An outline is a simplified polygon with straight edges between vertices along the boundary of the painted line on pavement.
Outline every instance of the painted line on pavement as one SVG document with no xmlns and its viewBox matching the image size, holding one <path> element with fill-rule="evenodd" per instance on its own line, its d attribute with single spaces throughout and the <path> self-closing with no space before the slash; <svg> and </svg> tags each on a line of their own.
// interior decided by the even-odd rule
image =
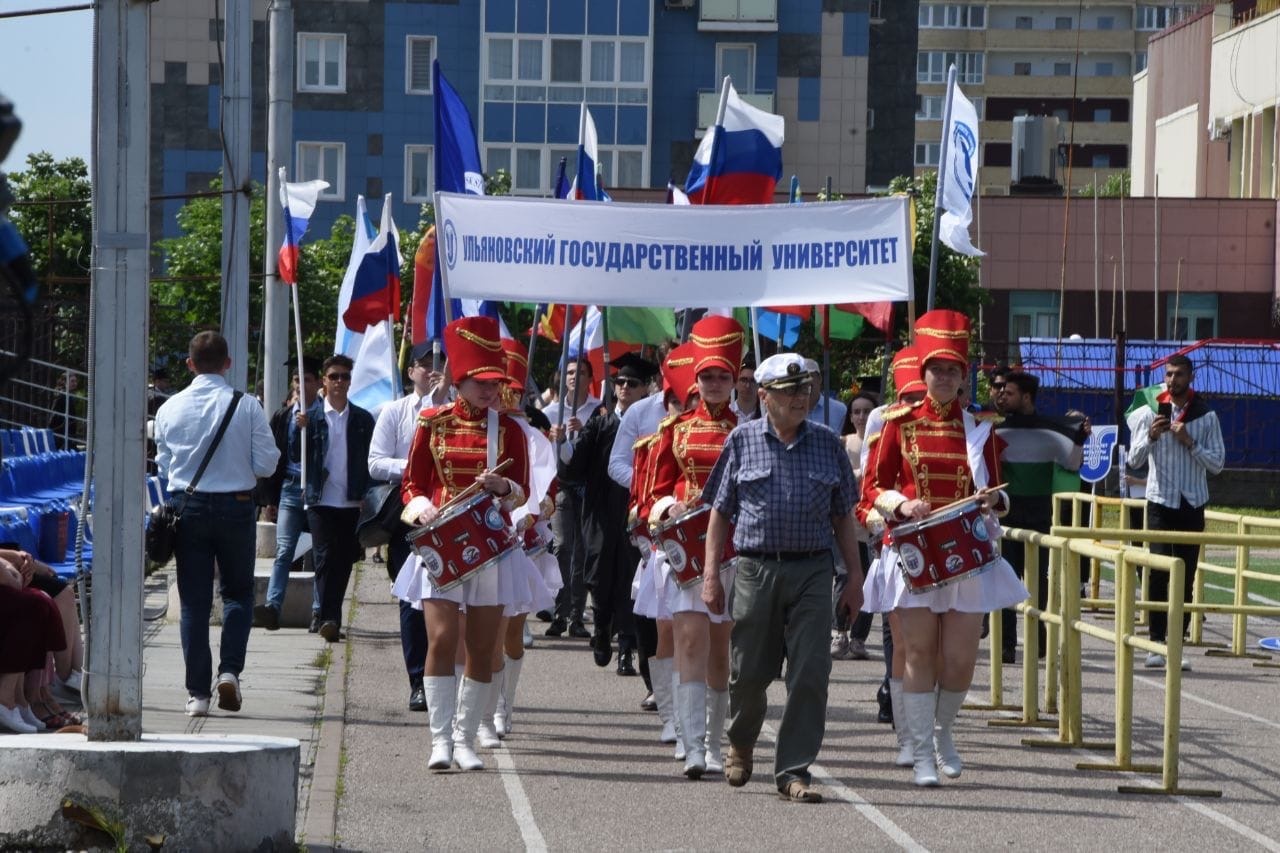
<svg viewBox="0 0 1280 853">
<path fill-rule="evenodd" d="M 505 791 L 511 804 L 511 812 L 520 831 L 526 850 L 535 853 L 545 853 L 548 848 L 534 818 L 532 808 L 518 775 L 517 769 L 508 750 L 504 748 L 497 748 L 491 753 L 496 760 Z"/>
<path fill-rule="evenodd" d="M 856 811 L 874 824 L 896 845 L 912 853 L 928 853 L 928 849 L 917 842 L 904 830 L 867 800 L 853 790 L 842 783 L 819 763 L 815 763 L 809 768 L 812 775 L 820 780 L 844 801 L 852 805 Z M 761 731 L 776 745 L 776 731 L 772 725 L 766 723 Z"/>
</svg>

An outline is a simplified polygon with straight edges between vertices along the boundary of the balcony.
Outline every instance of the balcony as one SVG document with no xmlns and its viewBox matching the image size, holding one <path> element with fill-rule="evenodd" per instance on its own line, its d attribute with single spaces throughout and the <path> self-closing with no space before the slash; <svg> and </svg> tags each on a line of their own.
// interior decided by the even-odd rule
<svg viewBox="0 0 1280 853">
<path fill-rule="evenodd" d="M 1074 140 L 1076 145 L 1120 144 L 1127 145 L 1131 143 L 1132 126 L 1126 122 L 1096 122 L 1080 120 L 1076 122 Z M 1009 142 L 1012 138 L 1013 122 L 985 121 L 981 123 L 980 136 L 983 142 Z M 1059 126 L 1059 143 L 1066 144 L 1070 131 L 1068 122 L 1062 121 Z M 935 136 L 940 122 L 933 122 Z M 917 124 L 917 136 L 920 132 L 920 124 Z"/>
<path fill-rule="evenodd" d="M 1031 29 L 990 29 L 985 32 L 987 49 L 1004 51 L 1075 52 L 1077 35 L 1075 30 Z M 1097 52 L 1133 52 L 1140 43 L 1132 30 L 1107 30 L 1085 29 L 1078 34 L 1082 53 Z"/>
<path fill-rule="evenodd" d="M 696 136 L 700 138 L 708 128 L 714 125 L 719 105 L 719 90 L 699 90 L 698 95 L 698 119 Z M 775 92 L 764 92 L 748 93 L 738 92 L 739 96 L 748 104 L 770 113 L 775 112 Z"/>
<path fill-rule="evenodd" d="M 988 73 L 981 87 L 973 87 L 974 91 L 966 93 L 974 96 L 979 95 L 989 97 L 1012 96 L 1071 97 L 1073 92 L 1073 78 L 1069 76 L 1049 76 L 995 75 Z M 1128 98 L 1132 96 L 1132 77 L 1117 75 L 1108 77 L 1079 76 L 1077 97 L 1121 97 Z"/>
<path fill-rule="evenodd" d="M 698 27 L 699 31 L 776 32 L 778 28 L 777 0 L 701 0 L 700 5 Z"/>
</svg>

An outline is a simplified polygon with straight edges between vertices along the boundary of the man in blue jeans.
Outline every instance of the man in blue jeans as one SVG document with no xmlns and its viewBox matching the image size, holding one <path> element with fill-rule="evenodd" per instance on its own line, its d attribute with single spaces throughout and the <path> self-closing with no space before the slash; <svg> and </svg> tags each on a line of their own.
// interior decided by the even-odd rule
<svg viewBox="0 0 1280 853">
<path fill-rule="evenodd" d="M 307 528 L 306 515 L 301 492 L 299 462 L 288 459 L 288 446 L 296 429 L 295 416 L 315 403 L 320 383 L 321 360 L 304 355 L 302 376 L 298 377 L 296 360 L 292 364 L 292 385 L 290 399 L 270 418 L 270 426 L 280 457 L 276 471 L 260 483 L 260 499 L 264 504 L 264 520 L 276 522 L 276 552 L 265 603 L 254 608 L 254 623 L 270 631 L 278 630 L 289 576 L 300 535 Z M 314 634 L 319 628 L 318 599 L 313 599 L 312 617 L 310 631 Z"/>
<path fill-rule="evenodd" d="M 189 386 L 161 405 L 155 419 L 157 466 L 181 512 L 175 551 L 179 599 L 181 603 L 180 631 L 186 671 L 185 684 L 189 694 L 185 709 L 188 716 L 207 716 L 212 696 L 210 686 L 213 677 L 209 630 L 215 563 L 224 604 L 217 681 L 218 707 L 235 712 L 241 708 L 240 674 L 243 670 L 252 617 L 256 514 L 253 492 L 256 479 L 274 472 L 279 457 L 266 416 L 256 398 L 241 396 L 225 432 L 202 475 L 196 476 L 235 394 L 223 376 L 231 364 L 225 337 L 207 330 L 192 338 L 187 365 L 197 375 Z"/>
</svg>

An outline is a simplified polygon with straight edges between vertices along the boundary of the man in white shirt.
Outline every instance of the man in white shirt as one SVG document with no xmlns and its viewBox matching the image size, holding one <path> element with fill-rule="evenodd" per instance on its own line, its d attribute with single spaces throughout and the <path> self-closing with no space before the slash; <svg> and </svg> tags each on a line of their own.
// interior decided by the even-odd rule
<svg viewBox="0 0 1280 853">
<path fill-rule="evenodd" d="M 254 601 L 254 560 L 256 533 L 256 503 L 252 495 L 257 479 L 274 473 L 279 453 L 261 404 L 247 395 L 240 397 L 224 434 L 202 475 L 197 475 L 214 435 L 236 394 L 223 377 L 231 365 L 226 339 L 215 331 L 197 333 L 190 343 L 187 365 L 197 376 L 187 388 L 167 399 L 157 411 L 154 427 L 158 470 L 167 483 L 170 499 L 175 500 L 182 519 L 175 549 L 179 598 L 181 605 L 180 630 L 185 664 L 186 712 L 188 716 L 207 716 L 211 700 L 212 663 L 209 635 L 214 570 L 217 565 L 223 611 L 217 686 L 219 708 L 237 712 L 241 706 L 239 676 L 243 670 Z M 195 491 L 184 494 L 194 483 Z"/>
<path fill-rule="evenodd" d="M 582 521 L 583 482 L 567 479 L 562 470 L 552 523 L 557 556 L 564 585 L 557 596 L 554 615 L 546 632 L 546 636 L 559 637 L 568 629 L 570 637 L 587 638 L 591 636 L 582 622 L 586 603 L 585 566 L 586 555 Z M 563 442 L 576 443 L 584 425 L 601 405 L 600 399 L 591 394 L 593 370 L 589 361 L 582 359 L 569 363 L 565 369 L 566 404 L 558 400 L 542 409 L 552 425 L 549 438 L 559 446 Z M 567 460 L 571 452 L 559 453 L 561 460 Z"/>
<path fill-rule="evenodd" d="M 429 343 L 420 343 L 413 348 L 408 373 L 412 389 L 407 395 L 384 406 L 378 415 L 369 449 L 369 474 L 374 482 L 391 482 L 399 486 L 408 463 L 409 450 L 417 430 L 417 420 L 420 412 L 432 408 L 431 396 L 435 374 L 431 373 L 432 351 Z M 427 711 L 427 703 L 423 683 L 424 670 L 428 643 L 423 613 L 405 601 L 400 601 L 400 634 L 405 667 L 410 685 L 410 711 Z M 392 582 L 411 553 L 410 545 L 403 535 L 393 535 L 388 545 L 387 570 Z"/>
<path fill-rule="evenodd" d="M 755 370 L 755 363 L 754 356 L 747 354 L 742 363 L 735 387 L 734 398 L 730 408 L 738 415 L 739 422 L 743 422 L 756 419 L 761 415 L 758 393 L 758 386 L 754 378 Z"/>
<path fill-rule="evenodd" d="M 806 419 L 812 422 L 825 425 L 839 436 L 846 418 L 847 406 L 833 395 L 823 391 L 821 368 L 814 359 L 804 359 L 805 370 L 814 378 L 811 384 L 810 412 Z"/>
<path fill-rule="evenodd" d="M 320 635 L 330 643 L 340 640 L 341 611 L 354 562 L 364 556 L 355 533 L 361 500 L 371 484 L 368 467 L 369 451 L 374 425 L 373 415 L 347 400 L 354 362 L 344 355 L 333 355 L 324 361 L 321 375 L 324 394 L 306 412 L 297 414 L 297 425 L 307 431 L 307 454 L 304 496 L 312 539 L 316 579 L 320 601 Z M 290 457 L 301 459 L 302 429 L 298 429 L 291 440 Z"/>
</svg>

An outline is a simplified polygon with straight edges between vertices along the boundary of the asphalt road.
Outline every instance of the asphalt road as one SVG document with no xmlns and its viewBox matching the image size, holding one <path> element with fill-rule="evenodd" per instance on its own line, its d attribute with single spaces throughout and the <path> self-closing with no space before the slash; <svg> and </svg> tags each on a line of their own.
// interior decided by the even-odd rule
<svg viewBox="0 0 1280 853">
<path fill-rule="evenodd" d="M 368 565 L 359 575 L 349 640 L 336 847 L 375 851 L 439 849 L 502 850 L 852 849 L 857 850 L 1040 849 L 1280 850 L 1280 669 L 1257 669 L 1250 660 L 1203 656 L 1202 649 L 1187 649 L 1194 668 L 1183 685 L 1181 783 L 1186 788 L 1221 790 L 1221 798 L 1120 794 L 1117 784 L 1157 784 L 1157 776 L 1077 770 L 1076 762 L 1106 760 L 1108 752 L 1028 747 L 1021 738 L 1051 736 L 1054 731 L 991 727 L 988 722 L 1009 712 L 963 710 L 955 734 L 966 765 L 963 776 L 936 789 L 916 789 L 907 770 L 891 766 L 894 742 L 890 727 L 876 723 L 875 689 L 881 674 L 878 621 L 872 632 L 873 661 L 834 663 L 824 751 L 813 771 L 827 802 L 805 806 L 779 801 L 771 779 L 772 743 L 765 738 L 756 751 L 756 776 L 746 788 L 732 789 L 720 778 L 688 782 L 667 746 L 657 743 L 657 715 L 639 709 L 643 682 L 594 667 L 586 641 L 543 638 L 527 653 L 512 734 L 500 750 L 481 751 L 488 768 L 480 773 L 434 773 L 425 768 L 430 738 L 425 714 L 409 712 L 398 635 L 398 614 L 381 566 Z M 1110 739 L 1115 713 L 1111 647 L 1085 638 L 1085 740 Z M 1135 760 L 1159 761 L 1164 675 L 1139 667 L 1134 707 Z M 985 702 L 989 673 L 982 661 L 969 700 Z M 1006 697 L 1017 701 L 1021 662 L 1005 669 Z M 1275 621 L 1253 619 L 1250 639 L 1280 633 Z M 1228 620 L 1215 616 L 1206 628 L 1210 639 L 1223 640 Z M 771 690 L 771 720 L 777 723 L 784 694 L 780 683 Z"/>
</svg>

